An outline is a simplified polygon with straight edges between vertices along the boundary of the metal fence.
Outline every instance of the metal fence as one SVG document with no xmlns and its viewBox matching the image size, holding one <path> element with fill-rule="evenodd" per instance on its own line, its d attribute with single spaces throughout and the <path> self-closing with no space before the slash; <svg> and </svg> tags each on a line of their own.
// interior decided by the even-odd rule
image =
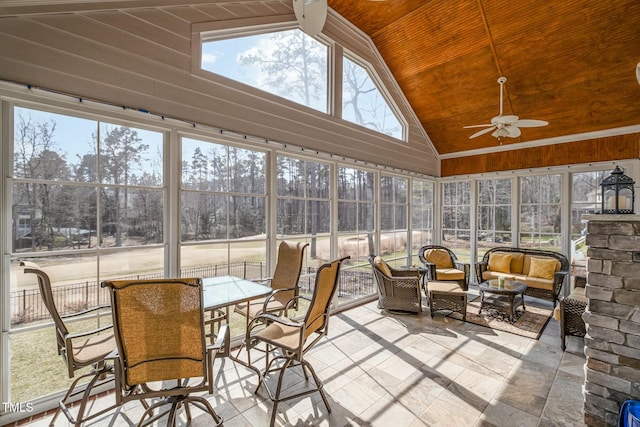
<svg viewBox="0 0 640 427">
<path fill-rule="evenodd" d="M 71 314 L 95 306 L 109 303 L 109 297 L 108 290 L 101 288 L 99 281 L 87 281 L 80 283 L 56 286 L 53 287 L 54 300 L 60 314 Z M 26 289 L 18 291 L 11 292 L 10 299 L 11 318 L 12 326 L 50 318 L 49 314 L 43 303 L 38 289 Z M 181 273 L 181 277 L 210 277 L 224 275 L 231 275 L 252 280 L 263 279 L 266 271 L 266 264 L 259 262 L 241 262 L 236 263 L 184 269 Z M 338 295 L 342 299 L 355 299 L 376 293 L 371 272 L 358 269 L 346 269 L 341 271 Z M 310 268 L 302 272 L 299 284 L 303 292 L 312 292 L 315 282 L 315 268 Z M 164 277 L 162 273 L 126 276 L 116 279 L 154 279 Z"/>
</svg>

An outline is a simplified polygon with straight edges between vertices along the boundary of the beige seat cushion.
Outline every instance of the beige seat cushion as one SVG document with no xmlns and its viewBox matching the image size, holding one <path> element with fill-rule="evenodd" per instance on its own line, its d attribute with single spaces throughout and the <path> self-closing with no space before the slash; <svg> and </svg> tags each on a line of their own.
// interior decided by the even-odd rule
<svg viewBox="0 0 640 427">
<path fill-rule="evenodd" d="M 514 275 L 510 273 L 503 273 L 487 270 L 482 273 L 482 278 L 483 280 L 487 280 L 498 279 L 498 278 L 503 277 L 507 280 L 514 280 Z"/>
<path fill-rule="evenodd" d="M 488 269 L 492 271 L 504 273 L 511 273 L 511 261 L 512 257 L 511 254 L 503 253 L 497 253 L 491 253 L 488 262 Z"/>
<path fill-rule="evenodd" d="M 114 335 L 111 333 L 104 333 L 106 334 L 94 335 L 87 337 L 81 337 L 73 340 L 73 358 L 80 364 L 84 364 L 89 363 L 93 360 L 100 357 L 105 357 L 116 348 L 116 343 Z"/>
<path fill-rule="evenodd" d="M 280 346 L 284 349 L 295 351 L 300 347 L 301 343 L 300 327 L 295 327 L 290 325 L 286 325 L 274 322 L 265 328 L 256 333 L 257 336 L 266 341 Z"/>
<path fill-rule="evenodd" d="M 461 288 L 457 282 L 437 281 L 429 281 L 427 287 L 429 292 L 446 293 L 457 293 L 464 294 L 464 290 Z"/>
<path fill-rule="evenodd" d="M 435 264 L 437 269 L 441 269 L 452 268 L 453 264 L 451 260 L 451 257 L 447 251 L 443 249 L 428 249 L 425 254 L 425 259 L 429 262 Z"/>
<path fill-rule="evenodd" d="M 436 268 L 436 279 L 441 280 L 448 281 L 463 280 L 465 277 L 464 271 L 459 270 L 451 268 L 446 268 L 440 269 Z"/>
<path fill-rule="evenodd" d="M 548 290 L 553 290 L 553 280 L 521 275 L 514 275 L 513 281 L 515 280 L 525 284 L 529 287 L 534 288 Z"/>
<path fill-rule="evenodd" d="M 374 259 L 374 264 L 379 268 L 382 273 L 389 277 L 392 277 L 391 269 L 388 265 L 380 256 L 376 256 Z"/>
</svg>

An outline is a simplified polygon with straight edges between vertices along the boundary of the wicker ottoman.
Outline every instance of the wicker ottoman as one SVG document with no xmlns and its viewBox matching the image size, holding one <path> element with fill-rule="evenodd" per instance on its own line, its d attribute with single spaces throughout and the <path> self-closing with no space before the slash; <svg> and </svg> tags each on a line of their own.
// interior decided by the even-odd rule
<svg viewBox="0 0 640 427">
<path fill-rule="evenodd" d="M 446 310 L 461 313 L 465 322 L 466 318 L 467 298 L 467 292 L 463 290 L 457 282 L 441 281 L 429 281 L 427 285 L 428 291 L 428 297 L 431 317 L 433 318 L 436 311 Z"/>
<path fill-rule="evenodd" d="M 566 347 L 566 336 L 573 336 L 584 337 L 586 334 L 586 326 L 582 316 L 586 309 L 588 300 L 585 295 L 585 280 L 581 277 L 576 277 L 574 289 L 569 296 L 560 298 L 558 306 L 554 312 L 554 318 L 560 322 L 561 334 L 561 349 L 564 351 Z"/>
</svg>

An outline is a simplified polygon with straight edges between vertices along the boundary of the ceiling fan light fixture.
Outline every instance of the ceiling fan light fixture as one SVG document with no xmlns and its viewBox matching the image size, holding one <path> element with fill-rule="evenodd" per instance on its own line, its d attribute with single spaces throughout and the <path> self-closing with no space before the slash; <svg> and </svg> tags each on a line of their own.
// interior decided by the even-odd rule
<svg viewBox="0 0 640 427">
<path fill-rule="evenodd" d="M 503 95 L 504 85 L 507 81 L 506 77 L 500 77 L 497 81 L 500 86 L 500 95 L 499 114 L 491 119 L 489 124 L 464 126 L 464 128 L 469 128 L 486 127 L 486 128 L 471 135 L 469 139 L 475 138 L 482 135 L 493 131 L 492 136 L 500 139 L 505 137 L 516 138 L 521 136 L 520 127 L 537 127 L 549 125 L 547 121 L 528 119 L 520 119 L 515 115 L 503 115 Z M 639 68 L 640 71 L 640 63 Z"/>
<path fill-rule="evenodd" d="M 636 77 L 639 84 L 640 84 L 640 62 L 639 62 L 636 67 Z"/>
</svg>

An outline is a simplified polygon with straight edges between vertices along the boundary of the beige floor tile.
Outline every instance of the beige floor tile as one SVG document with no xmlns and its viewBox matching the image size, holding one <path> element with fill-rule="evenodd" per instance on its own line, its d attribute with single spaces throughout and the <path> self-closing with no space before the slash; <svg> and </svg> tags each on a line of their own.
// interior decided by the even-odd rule
<svg viewBox="0 0 640 427">
<path fill-rule="evenodd" d="M 368 423 L 368 425 L 375 426 L 386 427 L 390 426 L 397 427 L 408 427 L 417 419 L 416 415 L 408 408 L 400 402 L 387 398 L 382 398 L 376 402 L 371 406 L 361 415 L 361 419 Z"/>
<path fill-rule="evenodd" d="M 481 427 L 500 427 L 504 426 L 523 427 L 536 427 L 538 423 L 538 418 L 530 414 L 505 404 L 499 401 L 493 401 L 485 410 L 478 421 L 474 426 Z"/>
<path fill-rule="evenodd" d="M 584 380 L 584 339 L 568 336 L 566 352 L 560 350 L 559 323 L 552 319 L 538 341 L 437 315 L 432 321 L 427 310 L 421 315 L 392 315 L 376 308 L 374 301 L 332 316 L 330 335 L 306 355 L 324 384 L 332 410 L 328 412 L 318 393 L 284 402 L 279 405 L 276 425 L 325 427 L 368 426 L 412 427 L 465 425 L 470 426 L 583 426 L 582 403 L 582 387 Z M 262 388 L 259 395 L 253 394 L 258 380 L 255 372 L 229 360 L 222 363 L 219 359 L 214 366 L 218 375 L 214 395 L 207 398 L 223 418 L 225 427 L 253 427 L 268 426 L 273 405 Z M 138 402 L 130 402 L 123 408 L 91 423 L 86 427 L 110 427 L 137 423 L 144 410 Z M 299 370 L 286 377 L 285 384 L 292 387 L 307 387 Z M 207 415 L 194 412 L 194 425 L 211 425 Z M 51 415 L 34 420 L 30 425 L 37 427 L 49 426 Z M 259 368 L 264 368 L 264 358 L 259 352 L 252 352 L 253 361 Z M 55 426 L 65 427 L 70 424 L 61 416 Z M 106 405 L 103 397 L 95 407 Z"/>
</svg>

